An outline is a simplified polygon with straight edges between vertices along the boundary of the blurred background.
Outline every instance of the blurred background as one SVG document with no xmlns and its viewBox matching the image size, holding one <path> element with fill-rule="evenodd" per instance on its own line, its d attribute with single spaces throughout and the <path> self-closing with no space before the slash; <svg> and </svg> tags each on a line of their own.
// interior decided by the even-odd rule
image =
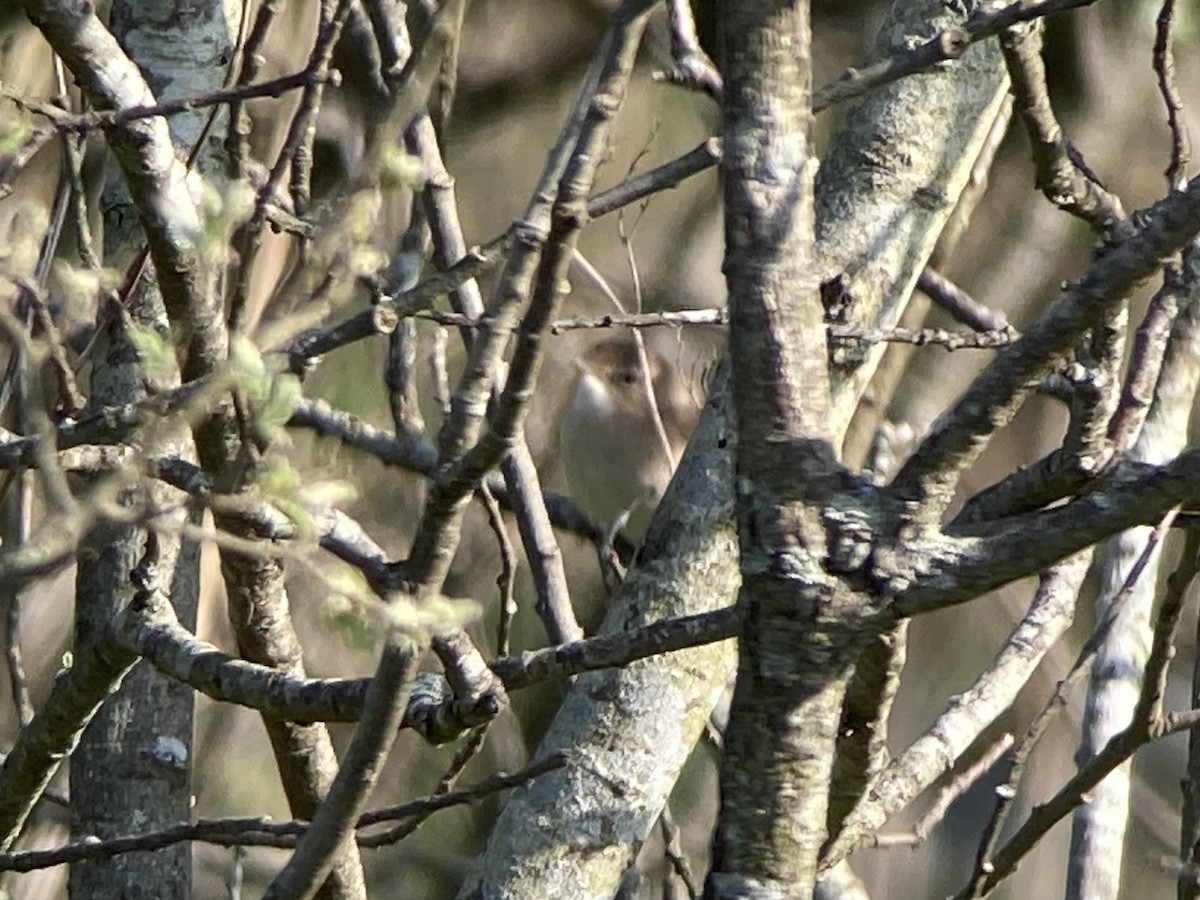
<svg viewBox="0 0 1200 900">
<path fill-rule="evenodd" d="M 523 209 L 614 4 L 600 0 L 476 0 L 469 6 L 444 154 L 456 186 L 468 244 L 482 243 L 501 233 Z M 1045 44 L 1052 92 L 1062 124 L 1092 170 L 1134 210 L 1162 195 L 1170 142 L 1150 63 L 1157 3 L 1133 0 L 1096 6 L 1050 20 Z M 1016 126 L 1006 136 L 974 216 L 939 269 L 1020 328 L 1087 266 L 1091 251 L 1087 230 L 1036 194 L 1027 139 Z M 630 309 L 692 309 L 723 304 L 721 219 L 716 174 L 711 170 L 585 230 L 580 249 Z M 913 623 L 904 683 L 890 726 L 893 751 L 906 747 L 989 660 L 1032 595 L 1031 581 Z M 669 62 L 669 39 L 659 12 L 601 172 L 600 189 L 689 150 L 719 129 L 717 106 L 708 98 L 649 77 Z M 195 784 L 198 816 L 288 815 L 258 715 L 199 698 Z M 364 853 L 373 896 L 450 898 L 486 836 L 501 799 L 437 814 L 401 845 Z M 942 897 L 958 889 L 969 870 L 989 800 L 986 778 L 953 805 L 945 821 L 919 849 L 864 849 L 852 859 L 873 897 Z M 1151 746 L 1136 757 L 1133 812 L 1124 879 L 1143 898 L 1173 898 L 1179 795 L 1186 741 L 1182 736 Z M 329 440 L 294 432 L 291 456 L 311 477 L 351 479 L 360 491 L 350 510 L 394 558 L 405 555 L 423 495 L 420 479 Z M 867 401 L 920 433 L 988 360 L 987 351 L 892 348 L 881 387 Z M 318 198 L 335 196 L 360 163 L 365 112 L 372 102 L 351 54 L 340 54 L 343 86 L 330 92 L 320 120 L 314 188 Z M 374 645 L 334 623 L 323 589 L 297 566 L 288 590 L 312 676 L 366 675 L 374 669 Z M 390 429 L 383 377 L 385 342 L 381 337 L 330 354 L 307 380 L 306 393 Z M 572 362 L 605 333 L 573 332 L 554 338 L 527 435 L 547 488 L 565 491 L 556 424 L 575 372 Z M 29 593 L 22 622 L 35 702 L 41 703 L 70 639 L 72 572 L 64 572 Z M 868 59 L 886 3 L 814 0 L 816 84 Z M 20 272 L 58 182 L 59 148 L 52 141 L 26 169 L 0 208 L 0 266 Z M 550 685 L 518 692 L 460 783 L 522 766 L 551 717 L 562 687 Z M 1066 417 L 1052 401 L 1035 399 L 991 445 L 962 487 L 966 496 L 1059 445 Z M 484 649 L 494 647 L 499 555 L 481 510 L 473 508 L 447 593 L 476 600 L 486 611 L 475 632 Z M 715 814 L 717 750 L 700 743 L 671 803 L 694 869 L 705 871 Z M 0 81 L 39 98 L 54 93 L 52 55 L 35 30 L 7 4 L 0 10 Z M 1017 822 L 1072 774 L 1081 700 L 1077 695 L 1038 748 L 1018 801 Z M 373 801 L 380 805 L 428 794 L 454 754 L 402 733 Z M 1069 665 L 1093 621 L 1090 595 L 1083 598 L 1074 628 L 987 739 L 1024 728 Z M 1056 828 L 995 897 L 1056 897 L 1063 885 L 1068 835 L 1066 823 Z M 262 78 L 302 68 L 318 14 L 313 0 L 294 0 L 276 21 Z M 656 329 L 646 338 L 697 381 L 724 341 L 718 328 Z M 598 620 L 604 597 L 593 548 L 566 533 L 560 536 L 580 620 L 590 629 Z M 261 311 L 293 260 L 289 239 L 271 234 L 255 269 L 255 309 Z M 1187 110 L 1198 111 L 1197 15 L 1183 4 L 1177 64 Z M 208 552 L 200 636 L 232 650 L 214 553 Z M 271 161 L 295 99 L 253 104 L 255 156 Z M 227 849 L 196 845 L 197 898 L 223 898 L 234 857 Z M 513 650 L 545 645 L 525 566 L 518 574 Z M 65 894 L 65 870 L 0 877 L 0 887 L 15 898 L 52 898 Z M 576 268 L 564 315 L 614 311 L 593 280 Z M 254 847 L 244 853 L 245 897 L 256 897 L 285 856 Z M 27 846 L 54 846 L 67 838 L 63 811 L 45 805 L 27 837 Z M 643 854 L 642 897 L 664 896 L 662 846 L 654 837 Z M 375 249 L 394 253 L 408 215 L 406 197 L 396 196 Z M 1195 642 L 1184 637 L 1167 704 L 1185 705 Z M 440 414 L 423 364 L 423 413 L 429 438 L 435 438 Z M 20 127 L 24 114 L 0 101 L 0 144 Z M 0 701 L 0 750 L 10 747 L 16 724 L 10 703 Z M 818 118 L 818 145 L 825 145 L 838 122 L 836 108 Z M 434 352 L 437 325 L 418 324 L 422 357 Z M 902 832 L 926 809 L 924 798 L 887 829 Z M 870 435 L 867 431 L 849 439 L 847 461 L 857 463 Z M 456 333 L 445 341 L 452 378 L 462 358 Z M 366 291 L 345 301 L 336 318 L 369 303 Z M 920 326 L 929 306 L 918 298 L 906 325 Z M 711 30 L 711 8 L 697 8 L 702 37 Z M 99 143 L 93 140 L 90 178 L 101 172 Z M 334 740 L 343 747 L 350 729 L 334 725 Z M 934 310 L 925 324 L 953 327 Z M 70 258 L 73 238 L 68 232 L 60 253 Z"/>
</svg>

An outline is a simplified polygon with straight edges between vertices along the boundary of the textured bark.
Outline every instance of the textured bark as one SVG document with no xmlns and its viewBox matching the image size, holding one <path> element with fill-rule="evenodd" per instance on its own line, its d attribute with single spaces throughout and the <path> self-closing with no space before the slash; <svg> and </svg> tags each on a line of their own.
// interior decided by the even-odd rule
<svg viewBox="0 0 1200 900">
<path fill-rule="evenodd" d="M 1153 630 L 1151 619 L 1158 593 L 1158 573 L 1161 560 L 1161 541 L 1125 599 L 1093 663 L 1079 756 L 1081 766 L 1098 754 L 1113 737 L 1129 725 L 1140 693 Z M 1150 411 L 1129 456 L 1137 462 L 1161 464 L 1175 457 L 1187 444 L 1189 419 L 1200 380 L 1200 292 L 1197 281 L 1200 253 L 1193 249 L 1187 255 L 1182 309 L 1170 336 Z M 1089 802 L 1079 807 L 1073 816 L 1066 896 L 1070 900 L 1101 900 L 1120 896 L 1124 841 L 1129 815 L 1131 763 L 1126 762 L 1094 788 Z M 1138 528 L 1123 533 L 1107 541 L 1099 564 L 1101 587 L 1097 600 L 1097 621 L 1103 621 L 1145 548 L 1150 528 Z"/>
<path fill-rule="evenodd" d="M 622 875 L 658 817 L 675 780 L 732 674 L 735 657 L 733 643 L 727 641 L 577 677 L 536 754 L 539 759 L 569 748 L 570 764 L 541 776 L 512 794 L 494 827 L 477 874 L 466 882 L 460 898 L 532 897 L 612 898 Z M 717 373 L 707 409 L 680 465 L 689 476 L 673 480 L 643 542 L 637 565 L 631 570 L 600 631 L 611 633 L 667 617 L 711 610 L 728 605 L 737 586 L 732 510 L 732 463 L 729 452 L 733 439 L 727 368 Z"/>
<path fill-rule="evenodd" d="M 355 824 L 386 761 L 386 753 L 378 749 L 380 745 L 388 746 L 398 729 L 422 649 L 405 636 L 392 633 L 385 641 L 379 665 L 367 691 L 362 720 L 353 740 L 347 749 L 342 764 L 316 810 L 310 826 L 297 844 L 295 851 L 264 893 L 264 900 L 309 900 L 317 895 L 323 884 L 327 886 L 326 895 L 346 887 L 344 880 L 330 884 L 327 878 L 335 867 L 345 867 L 351 860 L 357 868 L 357 853 L 347 857 L 346 847 L 353 844 Z"/>
<path fill-rule="evenodd" d="M 19 739 L 0 767 L 0 850 L 8 851 L 20 835 L 29 815 L 61 763 L 76 748 L 82 732 L 108 694 L 116 688 L 137 658 L 131 650 L 110 643 L 98 648 L 99 652 L 75 657 L 71 667 L 59 673 L 43 708 L 22 732 Z"/>
<path fill-rule="evenodd" d="M 306 675 L 300 643 L 292 625 L 282 566 L 276 561 L 251 559 L 227 553 L 222 558 L 231 621 L 242 658 L 301 677 Z M 296 818 L 311 821 L 335 778 L 339 764 L 325 723 L 301 724 L 264 715 L 264 721 L 291 813 Z M 328 877 L 316 896 L 322 900 L 351 900 L 367 896 L 358 848 L 350 842 L 340 848 Z M 218 524 L 237 529 L 239 523 Z"/>
<path fill-rule="evenodd" d="M 167 679 L 146 663 L 136 666 L 93 718 L 71 762 L 72 831 L 75 838 L 115 836 L 174 825 L 190 819 L 193 694 L 189 686 Z M 218 88 L 230 50 L 228 26 L 221 5 L 124 2 L 112 6 L 111 27 L 123 47 L 153 80 L 159 97 L 166 98 Z M 112 619 L 134 594 L 129 575 L 144 551 L 145 533 L 141 528 L 107 523 L 94 531 L 81 549 L 77 576 L 75 653 L 97 653 Z M 182 843 L 169 849 L 74 866 L 70 876 L 71 897 L 186 898 L 191 896 L 191 847 Z M 142 399 L 148 374 L 124 321 L 120 319 L 102 327 L 93 357 L 91 404 L 114 405 Z M 170 597 L 181 624 L 194 630 L 199 586 L 199 547 L 165 534 L 160 541 L 159 580 L 152 588 Z M 125 266 L 145 240 L 138 211 L 120 177 L 114 172 L 101 200 L 104 217 L 106 265 Z M 200 310 L 194 305 L 185 320 L 170 322 L 156 275 L 148 271 L 132 294 L 128 307 L 130 320 L 159 334 L 169 347 L 172 325 L 193 324 Z M 158 452 L 188 458 L 195 451 L 185 424 L 154 427 L 142 440 Z M 178 116 L 172 123 L 172 139 L 188 149 L 197 141 L 204 115 Z M 148 373 L 159 383 L 178 383 L 179 371 Z M 206 354 L 188 349 L 188 365 L 197 366 Z M 193 330 L 194 349 L 199 347 L 204 328 Z M 191 270 L 202 286 L 204 274 Z M 155 500 L 165 500 L 169 494 L 161 490 Z"/>
<path fill-rule="evenodd" d="M 817 265 L 830 321 L 884 328 L 898 325 L 921 272 L 969 180 L 973 164 L 1006 100 L 1008 83 L 998 48 L 990 41 L 973 46 L 957 61 L 898 81 L 850 104 L 818 172 L 816 192 Z M 963 21 L 950 4 L 928 0 L 897 0 L 881 26 L 874 53 L 881 57 L 905 47 L 915 34 L 925 36 Z M 834 356 L 832 428 L 843 433 L 886 349 L 876 344 L 858 353 L 842 352 Z"/>
<path fill-rule="evenodd" d="M 135 667 L 94 716 L 71 760 L 72 839 L 79 840 L 93 836 L 103 839 L 177 824 L 190 819 L 193 694 L 189 686 L 167 678 L 144 661 Z M 97 529 L 81 549 L 78 573 L 75 654 L 101 653 L 100 643 L 107 639 L 109 621 L 134 593 L 128 575 L 140 558 L 145 539 L 144 530 L 125 526 L 104 526 Z M 151 853 L 141 853 L 71 867 L 70 884 L 71 897 L 182 898 L 191 897 L 191 845 L 186 843 Z M 167 539 L 163 543 L 160 581 L 154 588 L 170 596 L 181 620 L 194 629 L 198 588 L 198 547 Z"/>
<path fill-rule="evenodd" d="M 539 891 L 577 897 L 609 897 L 656 819 L 712 707 L 734 673 L 735 652 L 726 644 L 720 653 L 683 653 L 577 679 L 538 751 L 538 757 L 566 749 L 572 757 L 565 769 L 543 775 L 511 797 L 480 860 L 480 873 L 466 884 L 461 896 L 526 896 Z M 822 276 L 836 272 L 861 273 L 862 290 L 881 297 L 873 320 L 887 324 L 899 317 L 925 261 L 963 188 L 1005 95 L 1006 82 L 998 51 L 986 44 L 971 48 L 963 59 L 874 91 L 850 107 L 826 158 L 817 184 L 818 246 Z M 658 618 L 713 610 L 731 604 L 739 581 L 733 520 L 733 433 L 728 385 L 718 377 L 691 444 L 650 528 L 646 547 L 601 630 L 612 631 Z M 945 4 L 926 1 L 897 3 L 885 26 L 883 45 L 948 22 Z M 835 410 L 853 410 L 867 379 L 838 379 L 833 388 Z M 830 428 L 840 441 L 850 415 L 837 414 Z M 623 728 L 650 735 L 649 739 L 615 739 Z M 669 720 L 678 721 L 667 743 L 659 739 Z M 916 189 L 938 202 L 911 203 Z M 920 130 L 901 127 L 905 121 L 921 121 Z M 872 352 L 864 365 L 873 366 L 878 356 Z M 892 217 L 879 216 L 882 203 Z M 875 148 L 867 157 L 856 148 Z"/>
<path fill-rule="evenodd" d="M 955 766 L 983 732 L 1011 707 L 1017 696 L 1045 656 L 1071 624 L 1078 593 L 1091 559 L 1090 551 L 1069 558 L 1042 573 L 1039 588 L 1027 612 L 986 669 L 967 690 L 950 699 L 947 708 L 921 737 L 896 757 L 872 782 L 871 790 L 843 824 L 843 828 L 825 852 L 824 864 L 842 862 L 854 849 L 867 843 L 892 816 L 909 805 L 918 795 Z"/>
<path fill-rule="evenodd" d="M 829 439 L 830 390 L 822 308 L 815 276 L 811 145 L 811 34 L 807 3 L 748 2 L 724 7 L 725 126 L 723 160 L 726 250 L 724 268 L 729 288 L 730 342 L 738 439 L 735 483 L 742 583 L 737 603 L 742 626 L 738 670 L 721 770 L 721 804 L 709 897 L 810 897 L 815 886 L 817 857 L 824 835 L 828 791 L 843 696 L 862 638 L 855 627 L 857 598 L 824 569 L 827 550 L 821 511 L 838 490 L 839 471 Z"/>
<path fill-rule="evenodd" d="M 1046 508 L 1046 493 L 999 522 L 994 509 L 968 524 L 966 517 L 944 524 L 950 497 L 971 484 L 959 476 L 1025 399 L 1031 386 L 1078 343 L 1080 334 L 1098 320 L 1098 307 L 1111 317 L 1113 305 L 1134 281 L 1153 272 L 1161 257 L 1177 251 L 1183 228 L 1196 229 L 1180 218 L 1174 233 L 1151 254 L 1145 245 L 1163 236 L 1158 208 L 1134 220 L 1138 232 L 1125 246 L 1114 242 L 1100 264 L 1029 330 L 1026 341 L 968 390 L 967 402 L 944 417 L 949 424 L 918 454 L 921 464 L 900 478 L 899 489 L 877 491 L 838 472 L 824 440 L 837 445 L 848 410 L 855 408 L 876 355 L 843 335 L 832 354 L 832 385 L 823 383 L 826 355 L 805 308 L 793 305 L 815 291 L 804 279 L 810 269 L 818 271 L 835 333 L 895 321 L 934 234 L 950 212 L 957 177 L 1003 81 L 988 64 L 990 49 L 982 46 L 975 57 L 912 77 L 892 92 L 878 91 L 846 114 L 847 130 L 834 139 L 819 191 L 817 265 L 805 257 L 812 235 L 796 236 L 811 225 L 789 218 L 810 202 L 803 164 L 793 165 L 794 140 L 804 140 L 804 130 L 771 103 L 797 83 L 784 77 L 781 92 L 766 83 L 773 73 L 756 59 L 740 73 L 737 52 L 731 53 L 730 132 L 726 169 L 731 229 L 729 274 L 733 297 L 736 406 L 725 383 L 707 419 L 717 426 L 715 446 L 701 447 L 681 470 L 681 492 L 702 489 L 720 493 L 713 516 L 690 521 L 696 532 L 658 533 L 608 623 L 610 633 L 659 615 L 663 605 L 685 610 L 728 602 L 727 586 L 737 583 L 730 498 L 736 494 L 741 507 L 741 562 L 745 576 L 741 604 L 718 611 L 729 619 L 736 608 L 746 620 L 741 679 L 725 779 L 727 821 L 721 833 L 718 866 L 738 871 L 717 871 L 712 893 L 775 895 L 806 893 L 810 884 L 809 857 L 822 828 L 829 829 L 822 864 L 844 863 L 844 853 L 874 833 L 888 806 L 905 804 L 938 772 L 946 770 L 1001 707 L 1010 707 L 1019 680 L 1033 664 L 1032 655 L 1012 646 L 963 701 L 970 709 L 952 709 L 900 762 L 880 778 L 876 698 L 889 692 L 892 670 L 873 641 L 894 624 L 894 616 L 927 611 L 957 603 L 1132 524 L 1152 520 L 1166 505 L 1195 497 L 1200 450 L 1160 468 L 1117 465 L 1097 476 L 1081 470 L 1064 498 L 1060 482 L 1054 508 Z M 566 746 L 576 751 L 544 759 L 569 760 L 566 771 L 533 784 L 513 804 L 517 811 L 501 826 L 477 889 L 480 894 L 610 893 L 610 872 L 625 866 L 670 787 L 717 686 L 729 675 L 730 653 L 695 652 L 608 676 L 579 678 L 566 690 L 572 695 L 542 753 Z M 285 686 L 316 711 L 335 685 L 303 682 L 294 637 L 286 627 L 286 599 L 278 566 L 269 559 L 240 566 L 227 556 L 229 586 L 243 595 L 230 606 L 245 628 L 240 651 L 268 665 L 242 663 L 200 646 L 182 625 L 157 637 L 174 637 L 174 663 L 197 661 L 211 674 L 229 670 L 240 676 L 237 684 L 214 677 L 201 686 L 198 670 L 161 669 L 197 688 L 242 698 L 274 715 L 287 715 Z M 102 657 L 104 615 L 80 617 L 79 652 L 54 699 L 74 701 L 37 716 L 0 772 L 0 817 L 10 838 L 14 820 L 23 817 L 61 754 L 75 743 L 75 732 L 126 671 L 126 653 Z M 182 299 L 201 281 L 196 270 L 172 270 L 163 248 L 172 235 L 192 235 L 202 219 L 174 200 L 188 196 L 188 182 L 168 142 L 160 147 L 171 161 L 172 193 L 134 185 L 135 197 L 151 200 L 152 210 L 140 202 L 138 212 L 152 237 L 163 303 L 160 308 L 151 294 L 134 296 L 132 314 L 154 328 L 201 352 L 186 354 L 193 375 L 203 370 L 214 344 L 198 344 Z M 298 774 L 301 788 L 314 805 L 329 783 L 307 778 L 304 763 L 314 762 L 316 775 L 327 774 L 330 756 L 308 740 L 301 729 L 285 732 L 268 723 L 287 778 Z M 116 580 L 132 566 L 142 545 L 142 533 L 111 528 L 89 546 L 95 557 L 85 562 L 81 578 Z M 791 36 L 788 27 L 775 18 L 759 33 L 746 21 L 759 8 L 766 17 L 785 17 L 789 10 L 763 4 L 759 7 L 724 4 L 732 19 L 731 44 L 763 58 Z M 328 852 L 343 839 L 351 807 L 359 804 L 396 726 L 400 700 L 390 701 L 389 718 L 374 720 L 378 752 L 359 755 L 370 767 L 346 766 L 346 776 L 358 781 L 357 789 L 341 798 L 342 831 L 323 842 Z M 979 9 L 979 5 L 900 1 L 886 28 L 887 47 L 921 45 L 931 10 Z M 138 395 L 140 386 L 120 368 L 137 355 L 122 322 L 110 327 L 97 346 L 104 361 L 95 376 Z M 1046 640 L 1070 619 L 1064 596 L 1039 596 L 1012 642 L 1035 636 L 1028 648 L 1043 653 Z M 140 463 L 144 435 L 155 458 L 188 440 L 143 419 L 124 434 L 132 443 L 118 449 Z M 219 480 L 218 493 L 195 491 L 191 496 L 218 511 L 233 509 L 240 478 L 227 479 L 227 460 L 215 454 L 204 468 Z M 165 133 L 165 120 L 138 122 L 138 136 L 123 135 L 119 124 L 108 127 L 129 180 L 142 160 L 133 153 L 155 128 Z M 410 702 L 409 709 L 435 709 L 444 728 L 436 733 L 454 735 L 468 717 L 459 713 L 441 676 L 431 677 L 444 691 L 431 703 Z M 465 492 L 517 432 L 503 429 L 487 454 L 471 454 L 476 466 L 460 466 L 454 492 Z M 239 529 L 230 517 L 218 518 L 221 528 L 264 542 L 295 539 L 299 532 L 269 525 L 259 534 L 259 518 L 246 515 Z M 747 436 L 740 468 L 735 472 L 724 455 L 709 468 L 710 454 L 730 449 L 734 409 Z M 86 515 L 71 518 L 62 560 L 70 559 L 80 538 L 104 512 L 89 507 Z M 519 222 L 510 233 L 510 247 L 525 242 L 534 257 L 547 246 L 544 234 Z M 328 871 L 323 863 L 297 875 L 307 882 L 301 890 L 285 879 L 274 888 L 279 896 L 300 896 Z M 1138 650 L 1120 647 L 1105 661 L 1109 669 L 1138 670 Z M 336 716 L 350 719 L 361 712 L 362 696 L 348 694 L 328 705 Z M 1079 579 L 1082 562 L 1079 557 L 1059 564 L 1057 593 Z M 1184 204 L 1196 210 L 1200 181 L 1166 200 L 1178 217 Z M 766 122 L 767 140 L 740 140 L 739 123 L 757 117 Z M 166 548 L 159 594 L 163 604 L 179 557 L 174 548 Z M 1098 843 L 1097 862 L 1110 865 L 1107 891 L 1115 890 L 1119 848 L 1111 853 Z M 175 740 L 156 745 L 156 762 L 172 767 L 178 760 Z M 322 547 L 346 559 L 346 544 L 322 527 Z M 664 505 L 659 519 L 693 514 L 689 499 L 679 506 Z M 92 453 L 91 473 L 101 472 L 117 454 Z M 456 522 L 433 530 L 448 538 L 438 553 L 457 541 Z M 1105 414 L 1098 410 L 1092 418 L 1093 434 L 1103 442 Z M 1102 824 L 1119 837 L 1124 821 L 1105 813 Z M 803 55 L 789 46 L 783 66 L 803 65 Z M 888 396 L 874 379 L 867 408 Z M 133 505 L 152 499 L 148 486 L 128 498 Z M 602 646 L 588 646 L 588 666 L 605 655 Z M 86 91 L 107 66 L 96 66 L 93 80 L 76 73 Z M 0 570 L 14 571 L 15 554 L 3 553 Z M 966 72 L 969 90 L 957 94 L 954 81 Z M 892 102 L 897 118 L 872 117 Z M 1124 258 L 1137 264 L 1124 275 L 1114 272 Z M 395 671 L 395 694 L 412 673 Z M 777 203 L 774 192 L 791 193 L 799 202 Z M 948 386 L 957 391 L 970 379 L 956 374 Z M 403 298 L 380 307 L 386 311 L 405 310 Z M 571 229 L 585 217 L 577 206 L 571 212 Z M 293 864 L 298 870 L 312 861 L 299 852 Z M 136 644 L 114 640 L 108 650 L 128 649 Z M 560 240 L 557 252 L 564 265 L 569 244 Z M 382 669 L 373 689 L 388 691 Z M 637 727 L 643 733 L 630 741 L 621 732 Z M 399 561 L 386 571 L 411 575 Z M 147 618 L 138 633 L 139 640 L 154 626 Z M 657 594 L 680 592 L 659 606 Z M 434 458 L 428 468 L 444 473 L 453 460 L 440 468 Z M 774 251 L 797 243 L 802 253 Z M 540 337 L 543 326 L 536 326 L 524 338 Z M 1070 804 L 1059 803 L 1056 815 L 1066 815 Z M 854 693 L 856 679 L 865 688 L 860 699 Z M 154 376 L 169 385 L 175 373 Z M 1073 454 L 1068 443 L 1053 456 Z M 1111 673 L 1101 664 L 1096 681 Z M 773 167 L 775 152 L 788 161 Z M 1194 831 L 1184 848 L 1195 850 Z M 756 230 L 755 216 L 770 224 Z M 91 16 L 87 3 L 73 7 Z M 327 819 L 337 803 L 320 811 Z M 162 476 L 156 465 L 147 479 Z M 546 267 L 557 279 L 563 269 Z M 72 433 L 73 419 L 59 433 Z M 124 101 L 95 105 L 125 107 Z M 81 590 L 81 604 L 93 595 Z M 376 576 L 380 567 L 362 566 Z M 944 33 L 947 43 L 962 38 Z M 128 65 L 120 78 L 131 78 Z M 753 236 L 740 242 L 741 231 Z M 1081 792 L 1070 803 L 1083 802 Z"/>
</svg>

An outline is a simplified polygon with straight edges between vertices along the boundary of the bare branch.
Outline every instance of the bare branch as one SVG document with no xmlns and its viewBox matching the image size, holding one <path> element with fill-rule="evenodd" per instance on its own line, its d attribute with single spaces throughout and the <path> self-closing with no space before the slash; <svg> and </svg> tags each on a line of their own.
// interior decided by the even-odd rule
<svg viewBox="0 0 1200 900">
<path fill-rule="evenodd" d="M 1168 257 L 1178 251 L 1200 231 L 1200 178 L 1189 183 L 1187 190 L 1164 198 L 1139 217 L 1140 225 L 1134 235 L 1102 257 L 1082 280 L 1066 289 L 1013 346 L 1004 349 L 935 427 L 889 486 L 889 493 L 898 499 L 918 502 L 921 517 L 936 517 L 947 506 L 960 472 L 976 458 L 989 436 L 1008 421 L 1040 377 L 1058 359 L 1067 354 L 1079 336 L 1101 316 L 1107 307 L 1121 302 L 1135 285 L 1156 272 Z"/>
</svg>

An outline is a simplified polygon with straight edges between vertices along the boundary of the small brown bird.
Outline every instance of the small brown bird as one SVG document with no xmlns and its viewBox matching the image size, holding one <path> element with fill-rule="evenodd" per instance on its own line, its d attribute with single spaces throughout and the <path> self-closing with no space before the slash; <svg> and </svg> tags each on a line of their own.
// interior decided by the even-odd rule
<svg viewBox="0 0 1200 900">
<path fill-rule="evenodd" d="M 635 341 L 619 337 L 596 344 L 577 363 L 580 372 L 560 425 L 561 448 L 571 493 L 582 509 L 612 536 L 622 529 L 634 542 L 641 539 L 695 425 L 700 410 L 686 380 L 673 365 L 653 350 L 647 349 L 649 382 Z"/>
</svg>

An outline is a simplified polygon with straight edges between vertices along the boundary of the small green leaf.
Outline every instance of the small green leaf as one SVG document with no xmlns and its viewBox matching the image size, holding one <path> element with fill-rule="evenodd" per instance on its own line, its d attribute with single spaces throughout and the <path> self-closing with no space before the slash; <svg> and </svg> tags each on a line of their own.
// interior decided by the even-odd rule
<svg viewBox="0 0 1200 900">
<path fill-rule="evenodd" d="M 281 374 L 272 379 L 266 401 L 258 413 L 258 420 L 268 425 L 284 425 L 291 417 L 297 403 L 302 398 L 302 388 L 299 378 L 291 374 Z"/>
<path fill-rule="evenodd" d="M 424 184 L 423 170 L 420 159 L 406 152 L 398 145 L 392 144 L 382 149 L 380 160 L 380 185 L 385 188 L 419 188 Z"/>
<path fill-rule="evenodd" d="M 302 483 L 301 474 L 287 460 L 274 455 L 259 471 L 255 481 L 266 496 L 271 499 L 294 497 Z"/>
<path fill-rule="evenodd" d="M 348 646 L 361 649 L 368 649 L 378 644 L 382 633 L 381 622 L 377 604 L 372 605 L 352 596 L 334 592 L 325 599 L 324 610 L 331 630 L 338 634 Z"/>
<path fill-rule="evenodd" d="M 130 321 L 127 326 L 128 335 L 137 352 L 142 370 L 149 378 L 168 378 L 174 373 L 176 366 L 173 348 L 169 340 L 153 327 Z"/>
<path fill-rule="evenodd" d="M 481 619 L 482 607 L 474 600 L 462 598 L 452 598 L 438 594 L 417 600 L 407 595 L 394 595 L 387 607 L 388 617 L 392 626 L 404 631 L 433 631 L 463 627 Z"/>
<path fill-rule="evenodd" d="M 330 571 L 326 575 L 326 580 L 333 592 L 346 598 L 356 598 L 360 601 L 378 605 L 378 599 L 360 570 L 347 564 L 339 562 L 331 567 Z"/>
<path fill-rule="evenodd" d="M 321 510 L 338 507 L 354 501 L 359 496 L 356 487 L 351 481 L 340 479 L 334 479 L 317 482 L 300 487 L 297 495 L 299 500 L 307 505 L 310 509 Z"/>
<path fill-rule="evenodd" d="M 270 377 L 267 367 L 257 346 L 248 338 L 243 335 L 235 335 L 230 342 L 229 357 L 235 380 L 245 396 L 251 403 L 260 400 L 268 394 L 270 387 Z"/>
<path fill-rule="evenodd" d="M 273 501 L 276 508 L 295 525 L 300 539 L 305 540 L 315 540 L 318 536 L 318 532 L 310 510 L 301 503 L 288 498 L 277 498 Z"/>
</svg>

